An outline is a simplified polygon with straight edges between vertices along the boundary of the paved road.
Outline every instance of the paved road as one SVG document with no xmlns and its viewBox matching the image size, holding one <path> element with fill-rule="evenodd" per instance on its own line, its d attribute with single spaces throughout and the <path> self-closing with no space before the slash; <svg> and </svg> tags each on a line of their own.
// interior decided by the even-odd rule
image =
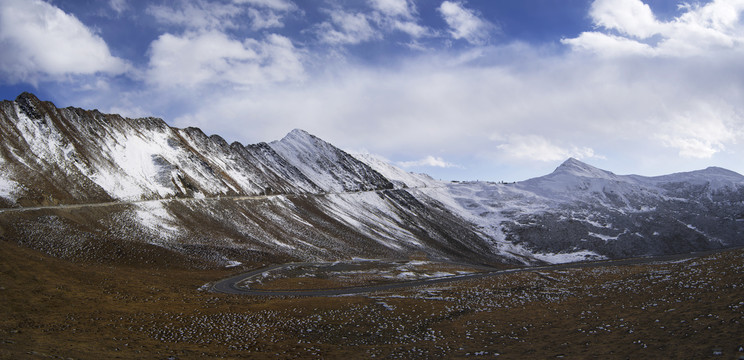
<svg viewBox="0 0 744 360">
<path fill-rule="evenodd" d="M 310 263 L 294 263 L 274 265 L 239 274 L 219 281 L 212 285 L 211 290 L 220 293 L 259 296 L 331 296 L 359 294 L 429 285 L 448 283 L 473 279 L 477 279 L 513 273 L 560 270 L 643 264 L 661 262 L 676 261 L 695 258 L 730 250 L 742 248 L 738 247 L 685 254 L 681 254 L 613 260 L 570 263 L 542 266 L 517 268 L 504 270 L 494 270 L 468 274 L 383 284 L 327 289 L 271 290 L 251 289 L 238 286 L 238 283 L 260 275 L 265 272 L 280 269 L 291 266 L 304 265 L 313 265 Z"/>
</svg>

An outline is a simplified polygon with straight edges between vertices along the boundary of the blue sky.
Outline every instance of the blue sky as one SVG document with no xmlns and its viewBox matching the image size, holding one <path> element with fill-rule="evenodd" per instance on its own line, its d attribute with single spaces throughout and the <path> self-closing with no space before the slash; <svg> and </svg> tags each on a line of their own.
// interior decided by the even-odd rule
<svg viewBox="0 0 744 360">
<path fill-rule="evenodd" d="M 294 128 L 302 128 L 348 151 L 375 153 L 410 171 L 425 172 L 442 179 L 512 181 L 546 174 L 570 156 L 619 174 L 655 175 L 719 165 L 744 174 L 744 19 L 744 0 L 685 1 L 597 0 L 534 0 L 512 1 L 474 0 L 252 0 L 142 1 L 0 0 L 0 99 L 14 99 L 21 91 L 30 91 L 58 106 L 79 106 L 132 117 L 156 116 L 177 127 L 196 126 L 231 142 L 252 143 L 279 139 Z"/>
</svg>

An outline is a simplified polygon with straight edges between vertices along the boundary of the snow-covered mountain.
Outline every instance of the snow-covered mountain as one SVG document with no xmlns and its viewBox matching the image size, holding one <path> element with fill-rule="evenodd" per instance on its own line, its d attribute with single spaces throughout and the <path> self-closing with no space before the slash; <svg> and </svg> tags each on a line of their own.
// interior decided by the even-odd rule
<svg viewBox="0 0 744 360">
<path fill-rule="evenodd" d="M 417 253 L 439 258 L 501 263 L 505 258 L 492 252 L 478 230 L 435 200 L 403 190 L 365 163 L 303 130 L 295 130 L 279 141 L 253 145 L 229 144 L 217 135 L 208 136 L 196 128 L 178 129 L 167 126 L 162 120 L 153 118 L 134 119 L 75 108 L 58 109 L 51 103 L 41 101 L 26 92 L 13 101 L 0 102 L 0 234 L 59 256 L 98 258 L 109 256 L 112 244 L 128 249 L 117 253 L 169 251 L 201 261 L 229 264 L 235 261 L 326 260 L 356 257 L 401 258 Z M 17 210 L 41 206 L 48 207 L 25 212 Z M 77 207 L 73 204 L 93 204 Z"/>
<path fill-rule="evenodd" d="M 450 184 L 448 193 L 461 208 L 461 214 L 480 226 L 495 239 L 515 247 L 515 251 L 549 261 L 608 257 L 612 258 L 685 252 L 733 246 L 744 245 L 744 176 L 728 170 L 717 168 L 653 177 L 633 175 L 618 175 L 569 158 L 551 174 L 511 184 L 483 183 L 462 183 Z"/>
<path fill-rule="evenodd" d="M 177 129 L 156 118 L 133 119 L 76 108 L 60 109 L 25 92 L 14 101 L 0 102 L 0 236 L 61 257 L 91 261 L 178 262 L 194 266 L 226 265 L 245 262 L 364 258 L 400 258 L 415 255 L 481 263 L 524 263 L 555 262 L 685 252 L 744 244 L 744 176 L 718 168 L 654 177 L 614 174 L 570 158 L 551 174 L 510 185 L 485 182 L 441 183 L 425 175 L 406 172 L 373 155 L 351 155 L 302 130 L 294 130 L 279 141 L 249 145 L 231 143 L 195 128 Z"/>
<path fill-rule="evenodd" d="M 133 119 L 74 108 L 58 109 L 51 103 L 39 101 L 33 94 L 24 93 L 13 102 L 2 102 L 3 125 L 0 130 L 4 141 L 0 157 L 4 169 L 1 184 L 22 184 L 22 187 L 5 186 L 9 189 L 0 195 L 26 205 L 53 203 L 86 203 L 94 201 L 156 199 L 172 197 L 193 197 L 227 195 L 255 195 L 267 193 L 310 193 L 393 188 L 392 184 L 367 166 L 328 144 L 300 130 L 293 131 L 284 139 L 275 143 L 244 146 L 238 143 L 228 144 L 217 135 L 207 136 L 196 128 L 178 129 L 170 128 L 162 120 L 153 118 Z M 43 196 L 36 189 L 49 190 Z"/>
</svg>

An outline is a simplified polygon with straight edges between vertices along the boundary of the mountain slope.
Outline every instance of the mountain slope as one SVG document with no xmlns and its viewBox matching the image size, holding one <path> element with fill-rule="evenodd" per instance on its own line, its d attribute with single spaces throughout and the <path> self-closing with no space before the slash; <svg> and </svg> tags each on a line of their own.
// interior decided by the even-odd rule
<svg viewBox="0 0 744 360">
<path fill-rule="evenodd" d="M 266 144 L 247 146 L 236 143 L 229 145 L 219 136 L 208 137 L 195 128 L 179 129 L 169 128 L 160 118 L 126 119 L 119 116 L 73 108 L 57 109 L 53 104 L 40 101 L 31 94 L 24 93 L 13 102 L 4 101 L 1 105 L 3 114 L 0 135 L 4 141 L 1 150 L 3 165 L 9 167 L 1 184 L 21 183 L 28 186 L 16 190 L 13 198 L 24 204 L 90 202 L 112 200 L 133 200 L 201 196 L 232 195 L 253 195 L 267 192 L 282 193 L 315 193 L 332 189 L 363 189 L 361 177 L 368 176 L 372 179 L 370 188 L 390 187 L 382 177 L 358 162 L 352 165 L 347 161 L 332 171 L 346 178 L 324 178 L 318 177 L 326 168 L 307 174 L 316 177 L 314 183 L 296 166 L 307 167 L 287 150 L 282 157 Z M 314 144 L 325 150 L 330 157 L 325 165 L 341 164 L 340 160 L 351 158 L 318 139 Z M 281 143 L 286 147 L 297 148 L 291 140 L 300 140 L 299 145 L 305 145 L 299 138 L 290 138 Z M 49 189 L 46 199 L 31 189 Z M 12 199 L 7 193 L 5 199 Z"/>
<path fill-rule="evenodd" d="M 217 135 L 208 136 L 196 128 L 176 129 L 155 118 L 132 119 L 75 108 L 60 109 L 25 92 L 15 100 L 0 102 L 0 196 L 5 210 L 0 209 L 0 235 L 60 257 L 93 261 L 111 258 L 111 248 L 146 260 L 156 247 L 193 258 L 196 264 L 302 260 L 332 260 L 355 257 L 402 258 L 418 253 L 437 258 L 487 262 L 505 261 L 501 255 L 489 251 L 488 243 L 472 225 L 429 197 L 416 196 L 398 187 L 360 160 L 301 130 L 294 130 L 280 141 L 251 145 L 229 144 Z M 20 212 L 12 209 L 59 204 L 92 204 L 80 207 L 56 207 Z"/>
<path fill-rule="evenodd" d="M 286 159 L 290 164 L 299 169 L 306 176 L 312 179 L 322 190 L 329 192 L 342 192 L 392 189 L 393 185 L 385 178 L 364 163 L 357 160 L 349 154 L 302 130 L 296 129 L 285 136 L 282 140 L 273 142 L 269 144 L 271 148 Z"/>
</svg>

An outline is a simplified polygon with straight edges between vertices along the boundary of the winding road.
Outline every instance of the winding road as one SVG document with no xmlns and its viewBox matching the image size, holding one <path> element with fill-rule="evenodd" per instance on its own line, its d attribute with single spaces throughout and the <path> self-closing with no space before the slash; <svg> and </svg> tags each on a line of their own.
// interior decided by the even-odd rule
<svg viewBox="0 0 744 360">
<path fill-rule="evenodd" d="M 258 296 L 297 296 L 314 297 L 352 295 L 439 284 L 496 276 L 513 273 L 545 271 L 631 265 L 686 260 L 709 255 L 724 251 L 728 251 L 742 248 L 742 247 L 731 248 L 692 253 L 612 260 L 567 263 L 543 266 L 525 267 L 503 270 L 496 270 L 434 278 L 361 286 L 325 289 L 287 289 L 275 290 L 253 289 L 239 286 L 238 283 L 245 281 L 269 271 L 280 270 L 289 266 L 306 265 L 314 265 L 311 263 L 293 263 L 273 265 L 232 276 L 214 283 L 211 287 L 211 291 L 219 293 Z"/>
</svg>

